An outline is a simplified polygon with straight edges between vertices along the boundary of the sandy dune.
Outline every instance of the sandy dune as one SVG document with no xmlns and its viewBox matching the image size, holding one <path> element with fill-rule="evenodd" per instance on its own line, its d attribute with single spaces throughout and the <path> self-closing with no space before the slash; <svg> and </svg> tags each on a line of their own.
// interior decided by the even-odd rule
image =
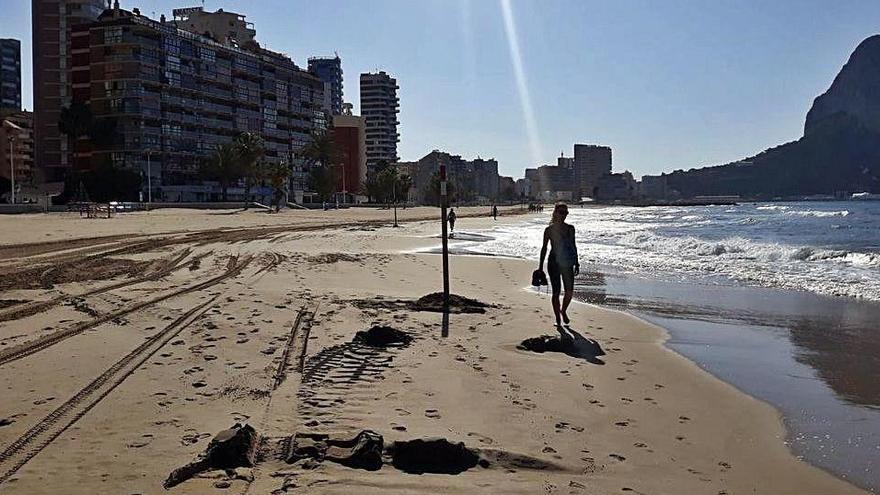
<svg viewBox="0 0 880 495">
<path fill-rule="evenodd" d="M 206 471 L 167 490 L 171 493 L 729 493 L 859 493 L 855 488 L 795 459 L 786 449 L 782 424 L 774 410 L 715 379 L 663 347 L 664 331 L 624 314 L 579 304 L 571 311 L 578 338 L 575 350 L 539 353 L 517 348 L 524 339 L 553 334 L 546 297 L 525 290 L 533 263 L 503 258 L 455 256 L 451 261 L 453 292 L 490 304 L 484 312 L 444 314 L 423 310 L 413 301 L 440 288 L 440 256 L 402 253 L 436 244 L 437 228 L 435 208 L 399 211 L 404 227 L 389 227 L 390 211 L 360 209 L 327 212 L 241 213 L 168 210 L 123 215 L 107 220 L 85 220 L 73 215 L 0 217 L 0 231 L 20 233 L 0 245 L 0 492 L 14 494 L 65 493 L 166 493 L 163 483 L 170 473 L 199 457 L 215 434 L 237 423 L 251 425 L 261 437 L 254 467 Z M 352 468 L 327 459 L 286 462 L 292 435 L 325 433 L 350 438 L 365 429 L 380 434 L 386 446 L 400 442 L 379 470 Z M 462 442 L 478 462 L 451 474 L 415 474 L 406 442 L 426 438 Z M 382 324 L 412 336 L 408 344 L 377 348 L 354 340 L 356 332 Z M 460 231 L 487 228 L 492 219 L 466 217 L 486 210 L 458 210 Z"/>
</svg>

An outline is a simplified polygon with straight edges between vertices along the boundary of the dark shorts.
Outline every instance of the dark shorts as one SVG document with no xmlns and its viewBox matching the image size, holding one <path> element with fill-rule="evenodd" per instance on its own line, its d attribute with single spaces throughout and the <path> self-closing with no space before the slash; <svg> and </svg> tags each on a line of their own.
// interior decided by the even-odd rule
<svg viewBox="0 0 880 495">
<path fill-rule="evenodd" d="M 574 266 L 561 267 L 554 261 L 548 263 L 548 277 L 553 293 L 560 293 L 560 284 L 564 287 L 565 291 L 572 291 L 574 283 Z"/>
</svg>

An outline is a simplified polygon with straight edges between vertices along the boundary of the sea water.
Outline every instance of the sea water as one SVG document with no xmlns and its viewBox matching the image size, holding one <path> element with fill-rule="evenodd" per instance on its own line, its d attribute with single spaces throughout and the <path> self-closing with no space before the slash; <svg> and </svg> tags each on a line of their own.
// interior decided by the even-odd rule
<svg viewBox="0 0 880 495">
<path fill-rule="evenodd" d="M 754 203 L 731 206 L 678 207 L 571 207 L 567 221 L 575 226 L 582 272 L 575 282 L 577 300 L 626 310 L 667 329 L 671 335 L 666 345 L 697 363 L 702 368 L 746 392 L 774 405 L 782 412 L 789 434 L 786 440 L 796 455 L 872 491 L 880 491 L 880 212 L 880 202 L 849 202 Z M 551 213 L 523 221 L 505 224 L 474 238 L 464 236 L 452 245 L 457 252 L 515 256 L 535 260 Z"/>
</svg>

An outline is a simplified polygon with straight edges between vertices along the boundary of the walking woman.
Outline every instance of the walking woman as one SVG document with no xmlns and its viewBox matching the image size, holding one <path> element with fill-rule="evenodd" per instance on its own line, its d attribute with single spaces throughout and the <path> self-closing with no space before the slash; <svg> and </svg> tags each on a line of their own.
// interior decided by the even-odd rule
<svg viewBox="0 0 880 495">
<path fill-rule="evenodd" d="M 544 261 L 547 254 L 548 241 L 551 248 L 547 262 L 547 271 L 552 289 L 552 296 L 551 300 L 557 327 L 570 323 L 569 317 L 566 312 L 573 295 L 574 278 L 579 272 L 579 265 L 575 237 L 575 228 L 571 225 L 564 222 L 569 212 L 567 205 L 560 203 L 555 206 L 550 225 L 545 229 L 540 257 L 539 269 L 543 271 Z M 565 288 L 561 307 L 559 298 L 561 286 Z"/>
</svg>

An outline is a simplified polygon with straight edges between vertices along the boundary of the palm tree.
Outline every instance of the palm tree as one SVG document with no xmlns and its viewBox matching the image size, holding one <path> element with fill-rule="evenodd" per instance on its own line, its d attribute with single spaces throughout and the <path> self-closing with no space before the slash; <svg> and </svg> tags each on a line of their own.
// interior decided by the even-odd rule
<svg viewBox="0 0 880 495">
<path fill-rule="evenodd" d="M 81 137 L 88 135 L 92 129 L 93 121 L 93 115 L 89 107 L 82 103 L 77 102 L 67 107 L 61 109 L 58 125 L 61 132 L 66 135 L 74 141 Z"/>
<path fill-rule="evenodd" d="M 343 155 L 339 150 L 331 133 L 324 131 L 312 133 L 309 143 L 303 148 L 302 155 L 309 165 L 309 173 L 312 180 L 312 185 L 322 200 L 327 200 L 337 188 L 338 173 L 334 168 L 343 161 Z"/>
<path fill-rule="evenodd" d="M 287 185 L 291 172 L 289 166 L 283 162 L 266 165 L 266 176 L 273 189 L 273 202 L 276 208 L 276 212 L 280 211 L 281 201 L 287 191 Z"/>
<path fill-rule="evenodd" d="M 330 167 L 339 163 L 342 161 L 342 156 L 331 133 L 325 131 L 323 132 L 315 132 L 311 134 L 311 138 L 308 144 L 303 148 L 302 155 L 313 165 L 318 162 L 323 166 Z"/>
<path fill-rule="evenodd" d="M 202 165 L 200 172 L 204 179 L 218 181 L 221 187 L 222 201 L 227 201 L 227 192 L 229 185 L 238 180 L 242 177 L 242 170 L 240 157 L 237 149 L 233 142 L 229 142 L 218 146 L 206 161 Z"/>
<path fill-rule="evenodd" d="M 242 174 L 245 180 L 245 209 L 247 209 L 250 195 L 250 191 L 253 185 L 263 180 L 261 167 L 259 165 L 260 159 L 264 156 L 265 152 L 264 142 L 260 136 L 249 132 L 245 132 L 238 135 L 234 141 L 235 150 L 239 157 Z"/>
</svg>

